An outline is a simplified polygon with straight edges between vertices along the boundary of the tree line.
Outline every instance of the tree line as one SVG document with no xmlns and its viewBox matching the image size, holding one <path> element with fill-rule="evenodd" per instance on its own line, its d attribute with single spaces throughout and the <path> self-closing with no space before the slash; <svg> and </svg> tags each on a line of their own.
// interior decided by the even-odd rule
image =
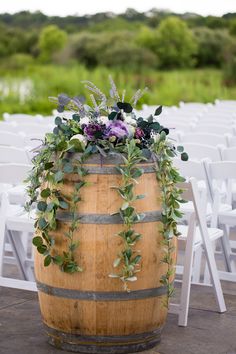
<svg viewBox="0 0 236 354">
<path fill-rule="evenodd" d="M 229 85 L 233 81 L 232 74 L 236 75 L 236 13 L 225 14 L 221 17 L 211 16 L 206 17 L 191 13 L 179 14 L 153 9 L 144 13 L 138 12 L 133 9 L 128 9 L 125 13 L 117 15 L 110 13 L 98 13 L 94 15 L 60 17 L 56 16 L 47 16 L 40 12 L 31 13 L 27 11 L 11 14 L 0 14 L 0 64 L 15 67 L 22 66 L 35 62 L 64 64 L 81 63 L 89 67 L 102 66 L 135 69 L 142 67 L 165 69 L 193 67 L 213 67 L 224 68 L 226 80 Z"/>
</svg>

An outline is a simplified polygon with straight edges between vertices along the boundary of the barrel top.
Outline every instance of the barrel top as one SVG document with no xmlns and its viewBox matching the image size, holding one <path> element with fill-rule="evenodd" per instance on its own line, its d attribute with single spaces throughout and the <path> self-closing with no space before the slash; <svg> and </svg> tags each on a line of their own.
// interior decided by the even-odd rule
<svg viewBox="0 0 236 354">
<path fill-rule="evenodd" d="M 87 158 L 84 164 L 90 164 L 109 165 L 115 165 L 124 163 L 124 161 L 121 154 L 119 153 L 108 153 L 107 156 L 103 156 L 99 153 L 94 153 L 96 154 L 93 154 Z M 69 153 L 69 156 L 73 156 L 74 159 L 80 159 L 82 155 L 81 153 Z M 139 163 L 141 164 L 147 164 L 154 163 L 154 162 L 153 158 L 149 158 L 151 159 L 144 160 Z"/>
</svg>

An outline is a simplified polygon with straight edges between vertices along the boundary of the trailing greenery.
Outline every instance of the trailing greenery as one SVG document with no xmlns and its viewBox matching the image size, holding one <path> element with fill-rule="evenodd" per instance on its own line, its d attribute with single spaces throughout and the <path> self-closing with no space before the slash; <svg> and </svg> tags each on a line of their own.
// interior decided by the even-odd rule
<svg viewBox="0 0 236 354">
<path fill-rule="evenodd" d="M 115 268 L 122 265 L 119 274 L 110 274 L 109 276 L 113 278 L 119 278 L 124 284 L 124 290 L 130 291 L 127 282 L 137 281 L 136 273 L 140 271 L 139 267 L 142 256 L 134 248 L 142 236 L 142 235 L 136 232 L 134 228 L 134 224 L 142 220 L 146 215 L 138 213 L 132 203 L 145 197 L 145 195 L 134 195 L 134 188 L 137 182 L 137 178 L 141 177 L 143 173 L 142 169 L 137 167 L 138 164 L 146 159 L 141 151 L 137 146 L 135 140 L 131 140 L 126 142 L 122 157 L 123 159 L 123 164 L 118 166 L 117 169 L 122 176 L 123 182 L 119 187 L 114 187 L 124 201 L 120 208 L 120 215 L 123 221 L 124 229 L 116 235 L 122 238 L 124 247 L 115 260 L 113 265 Z"/>
<path fill-rule="evenodd" d="M 58 112 L 63 112 L 66 108 L 74 111 L 70 119 L 66 118 L 56 117 L 53 133 L 46 134 L 45 140 L 33 160 L 34 166 L 28 180 L 29 184 L 28 191 L 30 198 L 27 209 L 37 207 L 37 215 L 35 223 L 36 235 L 33 239 L 33 243 L 37 248 L 38 252 L 44 256 L 44 265 L 48 266 L 53 263 L 59 266 L 62 271 L 69 273 L 81 272 L 84 264 L 79 264 L 74 252 L 80 244 L 74 241 L 74 234 L 79 228 L 79 203 L 81 199 L 80 190 L 89 186 L 86 176 L 88 172 L 84 167 L 84 163 L 92 154 L 96 154 L 103 158 L 113 154 L 122 156 L 122 163 L 116 166 L 122 177 L 121 185 L 112 186 L 123 200 L 118 212 L 123 222 L 123 228 L 116 236 L 123 239 L 123 246 L 113 264 L 116 273 L 108 275 L 121 280 L 125 290 L 129 291 L 128 283 L 137 280 L 137 274 L 140 270 L 142 256 L 135 246 L 143 236 L 135 231 L 135 224 L 143 219 L 146 214 L 138 213 L 133 203 L 146 195 L 135 195 L 135 186 L 143 172 L 139 165 L 148 159 L 156 164 L 156 176 L 161 187 L 163 210 L 162 219 L 163 227 L 162 231 L 164 255 L 163 262 L 167 264 L 167 273 L 162 277 L 161 282 L 168 290 L 168 297 L 172 295 L 171 280 L 173 273 L 173 262 L 171 254 L 173 250 L 172 237 L 178 236 L 177 221 L 181 214 L 178 209 L 181 202 L 181 192 L 175 184 L 183 180 L 177 170 L 173 168 L 172 160 L 177 154 L 181 155 L 182 160 L 187 160 L 187 155 L 181 146 L 175 147 L 171 140 L 167 139 L 169 130 L 158 123 L 158 116 L 163 112 L 160 105 L 149 118 L 136 117 L 133 108 L 146 90 L 138 90 L 132 97 L 129 102 L 125 102 L 125 91 L 120 95 L 112 78 L 110 76 L 110 97 L 107 98 L 105 94 L 90 81 L 83 82 L 90 93 L 92 105 L 85 105 L 79 97 L 71 98 L 64 94 L 59 95 L 58 98 L 51 98 L 57 105 Z M 68 228 L 64 235 L 67 240 L 67 248 L 58 253 L 58 239 L 53 236 L 58 228 L 58 223 L 63 215 L 63 211 L 71 214 L 71 220 L 68 224 Z M 78 182 L 74 184 L 74 191 L 68 195 L 63 194 L 63 185 L 70 176 L 77 176 Z"/>
<path fill-rule="evenodd" d="M 178 237 L 179 233 L 177 228 L 177 224 L 183 213 L 179 212 L 180 204 L 186 202 L 181 198 L 182 190 L 177 187 L 177 184 L 184 181 L 184 178 L 179 175 L 178 169 L 174 168 L 172 160 L 175 155 L 172 144 L 169 142 L 165 133 L 161 133 L 159 137 L 152 147 L 152 150 L 156 157 L 156 176 L 161 188 L 162 202 L 162 227 L 160 231 L 163 237 L 163 243 L 165 254 L 163 259 L 163 263 L 167 264 L 168 268 L 166 274 L 162 276 L 161 283 L 165 286 L 167 286 L 168 292 L 168 299 L 172 296 L 174 289 L 173 285 L 174 273 L 174 260 L 172 254 L 174 250 L 173 237 Z M 187 160 L 188 157 L 181 145 L 176 148 L 181 155 L 182 160 Z"/>
</svg>

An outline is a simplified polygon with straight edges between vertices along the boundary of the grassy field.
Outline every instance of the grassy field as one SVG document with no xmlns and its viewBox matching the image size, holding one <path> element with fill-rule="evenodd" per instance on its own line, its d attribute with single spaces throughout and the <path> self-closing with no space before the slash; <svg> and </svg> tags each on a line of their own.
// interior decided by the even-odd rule
<svg viewBox="0 0 236 354">
<path fill-rule="evenodd" d="M 80 65 L 64 66 L 41 66 L 35 65 L 26 69 L 14 70 L 4 70 L 0 68 L 0 118 L 3 112 L 16 113 L 16 112 L 50 114 L 55 107 L 48 99 L 49 96 L 55 96 L 60 93 L 64 92 L 74 96 L 80 94 L 87 95 L 85 88 L 81 81 L 86 80 L 91 80 L 103 90 L 108 93 L 108 75 L 111 74 L 117 85 L 121 90 L 126 87 L 128 100 L 135 90 L 147 86 L 149 90 L 142 99 L 142 103 L 157 105 L 175 105 L 182 101 L 189 101 L 212 102 L 217 98 L 224 99 L 236 99 L 236 87 L 229 88 L 224 86 L 221 71 L 213 69 L 189 70 L 161 72 L 150 70 L 146 70 L 138 72 L 126 72 L 119 70 L 111 70 L 104 68 L 88 69 Z"/>
</svg>

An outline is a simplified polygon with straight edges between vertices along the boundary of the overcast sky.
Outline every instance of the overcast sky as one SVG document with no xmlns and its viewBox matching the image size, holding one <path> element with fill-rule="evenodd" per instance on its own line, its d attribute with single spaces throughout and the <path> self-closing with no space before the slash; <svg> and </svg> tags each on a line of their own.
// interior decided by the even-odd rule
<svg viewBox="0 0 236 354">
<path fill-rule="evenodd" d="M 49 15 L 58 15 L 62 16 L 78 14 L 79 15 L 110 11 L 118 13 L 124 12 L 128 6 L 140 11 L 146 11 L 152 8 L 167 9 L 180 13 L 189 12 L 193 12 L 205 15 L 221 15 L 228 12 L 236 12 L 236 0 L 177 0 L 99 0 L 57 0 L 0 0 L 0 13 L 8 12 L 13 13 L 24 10 L 35 11 L 39 10 Z"/>
</svg>

